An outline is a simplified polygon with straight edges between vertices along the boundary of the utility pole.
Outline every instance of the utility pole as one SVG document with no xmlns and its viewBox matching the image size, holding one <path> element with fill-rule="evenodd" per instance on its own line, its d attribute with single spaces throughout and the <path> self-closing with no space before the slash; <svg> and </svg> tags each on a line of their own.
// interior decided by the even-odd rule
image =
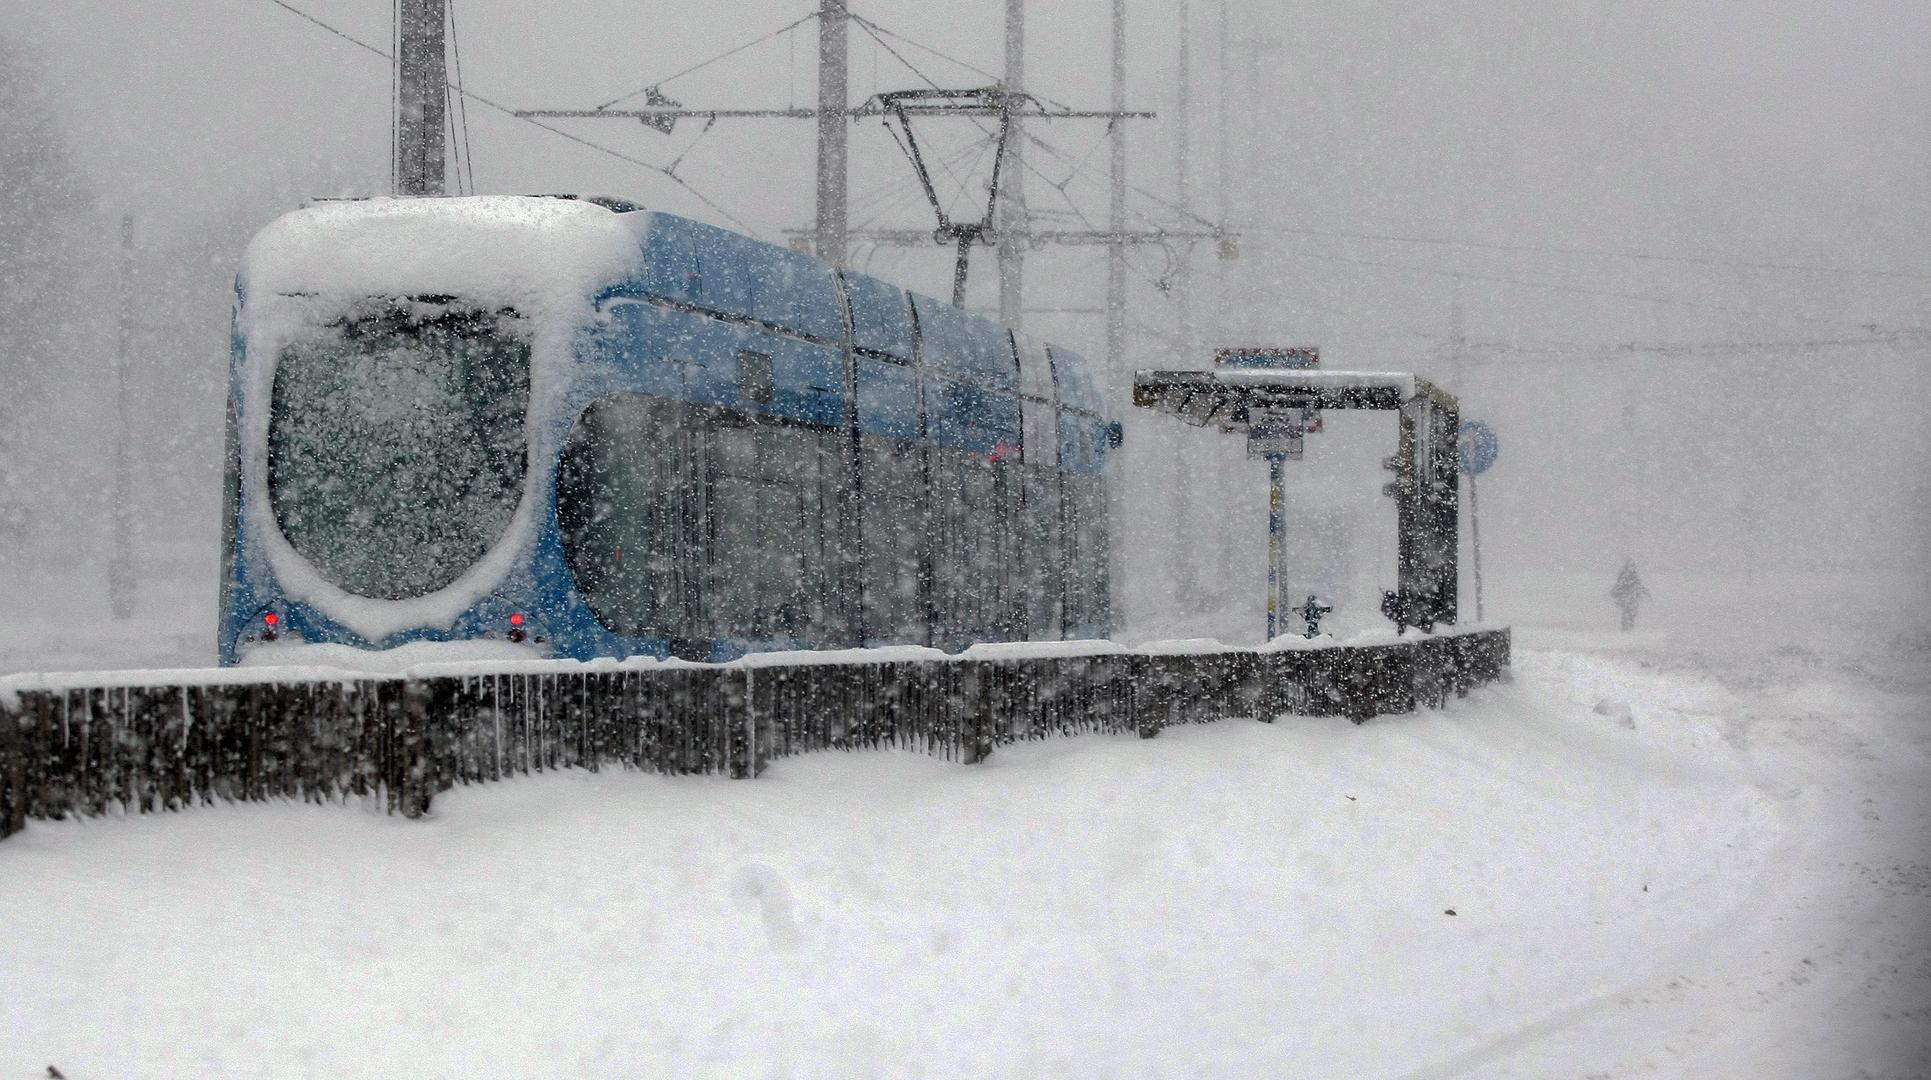
<svg viewBox="0 0 1931 1080">
<path fill-rule="evenodd" d="M 1178 45 L 1177 68 L 1178 98 L 1176 103 L 1175 166 L 1177 208 L 1183 218 L 1191 217 L 1192 148 L 1191 143 L 1192 63 L 1190 21 L 1190 0 L 1178 0 Z M 1177 305 L 1177 346 L 1182 358 L 1190 357 L 1195 345 L 1195 333 L 1192 290 L 1191 243 L 1184 243 L 1170 283 Z"/>
<path fill-rule="evenodd" d="M 120 303 L 115 367 L 117 417 L 111 515 L 111 548 L 107 573 L 107 582 L 111 612 L 118 621 L 132 616 L 135 579 L 132 562 L 132 493 L 130 434 L 131 415 L 127 371 L 130 358 L 134 303 L 133 299 L 134 217 L 125 214 L 121 221 Z"/>
<path fill-rule="evenodd" d="M 1011 117 L 1007 154 L 1009 158 L 1003 174 L 996 224 L 1000 319 L 1013 329 L 1021 329 L 1024 314 L 1023 265 L 1028 224 L 1024 175 L 1025 135 L 1022 118 Z M 1010 95 L 1024 92 L 1024 0 L 1006 0 L 1005 89 Z"/>
<path fill-rule="evenodd" d="M 1109 189 L 1108 236 L 1105 318 L 1106 355 L 1105 368 L 1114 415 L 1124 415 L 1131 400 L 1132 379 L 1125 353 L 1126 266 L 1124 237 L 1126 229 L 1126 131 L 1120 115 L 1126 110 L 1126 33 L 1125 0 L 1111 0 L 1111 108 Z M 1109 545 L 1109 576 L 1114 628 L 1126 627 L 1134 611 L 1126 601 L 1133 583 L 1125 555 L 1124 538 L 1116 533 Z M 1109 520 L 1124 524 L 1125 482 L 1131 470 L 1117 469 L 1122 481 L 1107 485 Z"/>
<path fill-rule="evenodd" d="M 1116 389 L 1130 384 L 1125 355 L 1125 244 L 1121 241 L 1126 229 L 1126 126 L 1115 118 L 1111 126 L 1108 229 L 1113 238 L 1108 247 L 1106 314 L 1106 365 Z M 1117 114 L 1125 111 L 1126 91 L 1126 33 L 1125 0 L 1112 0 L 1111 23 L 1111 110 Z"/>
<path fill-rule="evenodd" d="M 816 192 L 816 216 L 813 251 L 822 261 L 838 267 L 846 263 L 848 218 L 848 12 L 845 0 L 821 0 L 818 20 L 820 49 L 818 77 Z"/>
<path fill-rule="evenodd" d="M 1199 610 L 1202 604 L 1195 567 L 1197 549 L 1190 489 L 1196 478 L 1191 475 L 1185 437 L 1172 431 L 1172 553 L 1175 589 L 1180 606 L 1189 613 Z M 1182 217 L 1191 217 L 1189 201 L 1191 162 L 1191 45 L 1189 0 L 1178 0 L 1177 96 L 1174 145 L 1175 155 L 1176 205 Z M 1176 339 L 1173 362 L 1176 367 L 1188 365 L 1195 348 L 1191 275 L 1191 244 L 1181 244 L 1181 254 L 1168 282 L 1176 303 Z"/>
<path fill-rule="evenodd" d="M 418 196 L 445 194 L 445 132 L 447 97 L 445 40 L 446 0 L 399 0 L 399 44 L 397 62 L 396 136 L 394 167 L 396 194 Z"/>
<path fill-rule="evenodd" d="M 1217 220 L 1224 230 L 1232 219 L 1230 167 L 1231 121 L 1230 103 L 1235 80 L 1231 65 L 1230 0 L 1219 0 L 1217 54 L 1214 69 L 1218 83 L 1215 94 L 1216 116 L 1216 166 Z M 1216 302 L 1214 307 L 1217 330 L 1223 335 L 1230 334 L 1237 306 L 1234 300 L 1230 240 L 1224 237 L 1217 242 Z M 1218 557 L 1221 566 L 1238 566 L 1238 543 L 1236 530 L 1222 528 L 1218 548 Z M 1233 505 L 1235 494 L 1229 473 L 1223 473 L 1214 484 L 1213 497 L 1223 505 Z M 1215 598 L 1220 601 L 1233 599 L 1228 581 Z"/>
</svg>

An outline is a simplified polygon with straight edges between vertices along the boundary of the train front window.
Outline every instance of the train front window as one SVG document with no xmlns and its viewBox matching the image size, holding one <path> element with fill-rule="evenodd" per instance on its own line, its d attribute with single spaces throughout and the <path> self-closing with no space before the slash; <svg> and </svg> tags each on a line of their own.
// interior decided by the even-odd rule
<svg viewBox="0 0 1931 1080">
<path fill-rule="evenodd" d="M 410 302 L 313 328 L 281 351 L 274 380 L 268 438 L 270 495 L 277 521 L 291 545 L 332 583 L 359 596 L 400 599 L 426 595 L 453 583 L 504 533 L 519 501 L 527 467 L 524 421 L 530 395 L 530 350 L 512 313 L 464 311 L 446 304 Z"/>
</svg>

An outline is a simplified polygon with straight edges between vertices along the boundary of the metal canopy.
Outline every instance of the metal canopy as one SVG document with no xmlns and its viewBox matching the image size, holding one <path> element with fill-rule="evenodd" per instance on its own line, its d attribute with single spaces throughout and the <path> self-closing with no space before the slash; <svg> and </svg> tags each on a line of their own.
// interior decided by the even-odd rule
<svg viewBox="0 0 1931 1080">
<path fill-rule="evenodd" d="M 1142 370 L 1134 373 L 1133 404 L 1172 415 L 1194 427 L 1219 426 L 1225 433 L 1246 435 L 1250 454 L 1267 460 L 1270 491 L 1267 632 L 1270 639 L 1280 633 L 1284 583 L 1284 462 L 1299 458 L 1304 424 L 1314 409 L 1362 409 L 1395 411 L 1398 421 L 1398 452 L 1382 464 L 1397 475 L 1383 490 L 1397 502 L 1398 583 L 1395 591 L 1384 593 L 1382 611 L 1399 627 L 1453 624 L 1457 619 L 1458 485 L 1458 403 L 1450 393 L 1412 374 L 1399 372 L 1352 372 L 1305 368 L 1225 364 L 1214 370 Z"/>
<path fill-rule="evenodd" d="M 1426 397 L 1446 407 L 1453 407 L 1454 399 L 1438 387 L 1407 373 L 1272 369 L 1226 369 L 1215 371 L 1191 370 L 1144 370 L 1136 372 L 1133 387 L 1134 405 L 1175 415 L 1195 427 L 1216 424 L 1231 432 L 1246 431 L 1251 411 L 1292 408 L 1396 410 L 1416 397 Z"/>
<path fill-rule="evenodd" d="M 1217 423 L 1229 431 L 1245 431 L 1250 410 L 1303 407 L 1321 410 L 1397 410 L 1420 395 L 1450 407 L 1455 402 L 1441 387 L 1399 371 L 1233 371 L 1134 371 L 1133 376 L 1133 405 L 1172 414 L 1198 428 Z"/>
</svg>

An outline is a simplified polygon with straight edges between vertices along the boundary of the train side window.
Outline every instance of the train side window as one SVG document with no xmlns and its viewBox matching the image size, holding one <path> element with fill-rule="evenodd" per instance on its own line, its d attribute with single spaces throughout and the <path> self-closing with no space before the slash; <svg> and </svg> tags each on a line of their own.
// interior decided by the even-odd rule
<svg viewBox="0 0 1931 1080">
<path fill-rule="evenodd" d="M 1066 581 L 1067 598 L 1065 619 L 1070 632 L 1081 635 L 1102 633 L 1110 617 L 1108 598 L 1107 531 L 1102 480 L 1097 474 L 1069 474 L 1063 476 L 1070 561 Z"/>
<path fill-rule="evenodd" d="M 1007 496 L 994 465 L 982 458 L 957 450 L 931 449 L 931 499 L 933 519 L 933 595 L 935 611 L 934 642 L 949 647 L 976 641 L 996 640 L 1006 635 L 1009 562 L 1008 516 L 1004 502 Z"/>
<path fill-rule="evenodd" d="M 828 550 L 825 540 L 832 433 L 795 426 L 734 420 L 722 421 L 715 430 L 710 509 L 712 531 L 706 596 L 707 620 L 714 637 L 787 642 L 800 647 L 818 643 L 826 624 L 824 608 Z"/>
<path fill-rule="evenodd" d="M 1058 639 L 1063 633 L 1063 580 L 1067 567 L 1058 470 L 1052 465 L 1029 465 L 1024 468 L 1026 491 L 1024 525 L 1020 546 L 1024 556 L 1023 600 L 1027 625 L 1024 636 L 1033 639 Z"/>
<path fill-rule="evenodd" d="M 584 600 L 607 630 L 627 636 L 684 636 L 688 625 L 687 608 L 694 583 L 688 570 L 696 550 L 692 542 L 698 518 L 696 493 L 687 472 L 693 449 L 694 410 L 679 403 L 628 393 L 602 398 L 585 410 L 567 440 L 560 459 L 556 485 L 557 518 L 566 560 Z"/>
<path fill-rule="evenodd" d="M 862 584 L 866 645 L 925 644 L 929 640 L 925 608 L 925 547 L 926 529 L 923 465 L 917 446 L 884 439 L 866 438 L 861 446 L 863 567 Z"/>
</svg>

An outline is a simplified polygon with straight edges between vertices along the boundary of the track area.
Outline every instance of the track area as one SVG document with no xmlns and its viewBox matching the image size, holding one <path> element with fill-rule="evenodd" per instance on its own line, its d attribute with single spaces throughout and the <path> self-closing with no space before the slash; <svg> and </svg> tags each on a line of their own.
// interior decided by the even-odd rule
<svg viewBox="0 0 1931 1080">
<path fill-rule="evenodd" d="M 1094 737 L 1016 746 L 973 768 L 902 754 L 823 755 L 779 761 L 757 782 L 576 773 L 451 792 L 416 823 L 342 807 L 224 806 L 179 815 L 37 826 L 0 846 L 0 1075 L 132 1076 L 385 1075 L 1907 1077 L 1931 1073 L 1930 695 L 1908 663 L 1857 670 L 1800 652 L 1671 660 L 1607 638 L 1523 635 L 1513 684 L 1480 691 L 1444 711 L 1369 723 L 1311 720 L 1169 729 L 1157 740 Z"/>
</svg>

